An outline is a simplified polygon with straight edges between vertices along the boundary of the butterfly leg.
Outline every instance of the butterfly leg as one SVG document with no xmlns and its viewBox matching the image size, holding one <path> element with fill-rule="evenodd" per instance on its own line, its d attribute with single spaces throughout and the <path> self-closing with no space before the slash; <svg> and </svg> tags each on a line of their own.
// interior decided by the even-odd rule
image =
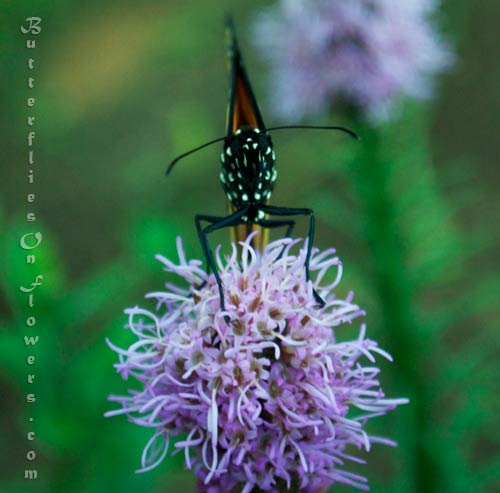
<svg viewBox="0 0 500 493">
<path fill-rule="evenodd" d="M 208 268 L 213 272 L 219 289 L 220 307 L 222 311 L 225 309 L 224 297 L 222 281 L 219 274 L 213 254 L 208 241 L 208 234 L 220 229 L 227 227 L 234 226 L 241 223 L 241 217 L 248 213 L 248 207 L 245 207 L 226 217 L 220 217 L 200 215 L 195 215 L 195 221 L 199 238 Z M 206 221 L 212 223 L 204 228 L 201 227 L 201 221 Z"/>
<path fill-rule="evenodd" d="M 265 219 L 263 220 L 259 220 L 259 225 L 265 228 L 270 229 L 276 228 L 278 227 L 287 226 L 287 229 L 285 235 L 286 238 L 290 238 L 296 224 L 295 220 L 271 220 Z"/>
<path fill-rule="evenodd" d="M 260 209 L 271 216 L 305 216 L 309 217 L 309 223 L 308 240 L 305 264 L 306 280 L 309 281 L 310 279 L 309 267 L 315 230 L 315 218 L 313 210 L 304 208 L 294 208 L 270 206 L 266 205 L 261 207 Z M 313 288 L 313 296 L 320 306 L 324 306 L 325 302 Z"/>
<path fill-rule="evenodd" d="M 201 215 L 199 214 L 195 216 L 195 223 L 198 236 L 202 245 L 203 243 L 201 239 L 203 234 L 203 229 L 202 222 L 208 222 L 212 224 L 222 221 L 224 217 L 217 216 Z M 211 270 L 210 264 L 206 255 L 205 256 L 206 263 L 205 268 L 208 275 Z M 201 284 L 200 288 L 204 287 L 207 282 L 207 280 Z M 205 255 L 205 250 L 204 253 Z"/>
</svg>

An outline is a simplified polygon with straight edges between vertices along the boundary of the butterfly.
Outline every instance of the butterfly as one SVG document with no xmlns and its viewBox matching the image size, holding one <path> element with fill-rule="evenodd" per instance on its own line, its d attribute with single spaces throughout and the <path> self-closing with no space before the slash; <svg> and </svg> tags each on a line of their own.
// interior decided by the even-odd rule
<svg viewBox="0 0 500 493">
<path fill-rule="evenodd" d="M 221 310 L 225 309 L 223 284 L 217 269 L 213 253 L 207 237 L 215 231 L 225 228 L 231 228 L 231 239 L 236 242 L 245 241 L 253 231 L 259 232 L 252 239 L 253 246 L 262 250 L 267 243 L 270 229 L 286 227 L 286 236 L 291 238 L 296 222 L 292 217 L 303 216 L 309 219 L 308 238 L 305 265 L 306 281 L 310 280 L 309 265 L 315 230 L 315 219 L 313 210 L 308 208 L 286 207 L 273 206 L 269 202 L 274 189 L 277 176 L 276 157 L 269 131 L 293 128 L 306 128 L 340 130 L 358 139 L 354 132 L 343 127 L 333 126 L 283 126 L 266 129 L 261 113 L 244 65 L 232 21 L 229 17 L 226 21 L 226 35 L 228 42 L 228 62 L 230 86 L 226 118 L 226 135 L 195 148 L 179 156 L 170 163 L 167 175 L 180 159 L 207 146 L 223 141 L 223 148 L 220 158 L 221 167 L 220 180 L 228 201 L 228 216 L 216 216 L 201 214 L 195 216 L 196 228 L 207 264 L 208 270 L 213 272 L 218 286 Z M 320 296 L 313 290 L 314 297 L 320 305 L 325 305 Z"/>
</svg>

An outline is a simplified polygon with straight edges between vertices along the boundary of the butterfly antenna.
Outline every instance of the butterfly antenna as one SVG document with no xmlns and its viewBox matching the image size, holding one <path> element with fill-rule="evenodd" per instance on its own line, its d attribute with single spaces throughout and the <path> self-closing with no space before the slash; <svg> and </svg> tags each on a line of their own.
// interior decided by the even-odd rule
<svg viewBox="0 0 500 493">
<path fill-rule="evenodd" d="M 227 137 L 220 137 L 190 150 L 176 157 L 170 164 L 167 169 L 166 173 L 167 177 L 171 172 L 176 163 L 185 157 L 198 151 L 213 144 L 224 140 Z"/>
<path fill-rule="evenodd" d="M 290 126 L 280 126 L 268 128 L 267 131 L 281 130 L 286 129 L 304 129 L 327 130 L 336 130 L 344 132 L 352 137 L 357 140 L 361 140 L 358 134 L 351 130 L 347 128 L 340 126 L 320 126 L 298 125 L 292 125 Z"/>
</svg>

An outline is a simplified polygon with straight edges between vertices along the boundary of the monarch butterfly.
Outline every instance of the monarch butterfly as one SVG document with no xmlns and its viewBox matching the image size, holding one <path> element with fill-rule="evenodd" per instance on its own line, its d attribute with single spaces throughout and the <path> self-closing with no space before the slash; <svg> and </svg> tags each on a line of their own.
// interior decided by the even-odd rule
<svg viewBox="0 0 500 493">
<path fill-rule="evenodd" d="M 269 131 L 293 128 L 306 128 L 340 130 L 357 139 L 357 135 L 349 129 L 336 126 L 283 126 L 266 129 L 263 119 L 243 63 L 232 21 L 229 17 L 226 21 L 226 34 L 228 41 L 228 62 L 230 83 L 229 98 L 226 117 L 226 135 L 206 143 L 180 155 L 171 162 L 167 170 L 167 176 L 178 161 L 188 155 L 214 143 L 224 141 L 223 150 L 220 156 L 221 167 L 220 180 L 228 201 L 229 214 L 223 217 L 200 214 L 195 216 L 196 228 L 207 264 L 207 269 L 212 271 L 218 284 L 221 310 L 225 310 L 223 286 L 207 236 L 214 231 L 229 227 L 233 241 L 244 241 L 253 230 L 260 233 L 254 237 L 253 245 L 261 250 L 268 241 L 268 230 L 279 227 L 286 227 L 286 236 L 291 237 L 295 224 L 292 216 L 305 216 L 309 218 L 308 238 L 305 265 L 306 280 L 309 281 L 309 265 L 315 229 L 314 211 L 308 208 L 279 207 L 268 204 L 273 191 L 277 175 L 275 154 Z M 313 290 L 315 299 L 321 305 L 325 304 L 319 295 Z"/>
</svg>

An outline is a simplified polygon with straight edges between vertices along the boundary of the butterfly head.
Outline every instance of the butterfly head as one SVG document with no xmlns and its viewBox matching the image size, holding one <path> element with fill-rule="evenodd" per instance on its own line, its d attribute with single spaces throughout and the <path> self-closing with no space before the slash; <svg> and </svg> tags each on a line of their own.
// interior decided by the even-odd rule
<svg viewBox="0 0 500 493">
<path fill-rule="evenodd" d="M 228 200 L 234 207 L 239 208 L 249 205 L 261 204 L 268 201 L 272 193 L 277 174 L 275 164 L 276 158 L 270 136 L 266 132 L 254 127 L 243 127 L 238 129 L 226 138 L 221 156 L 221 168 L 220 179 Z"/>
</svg>

